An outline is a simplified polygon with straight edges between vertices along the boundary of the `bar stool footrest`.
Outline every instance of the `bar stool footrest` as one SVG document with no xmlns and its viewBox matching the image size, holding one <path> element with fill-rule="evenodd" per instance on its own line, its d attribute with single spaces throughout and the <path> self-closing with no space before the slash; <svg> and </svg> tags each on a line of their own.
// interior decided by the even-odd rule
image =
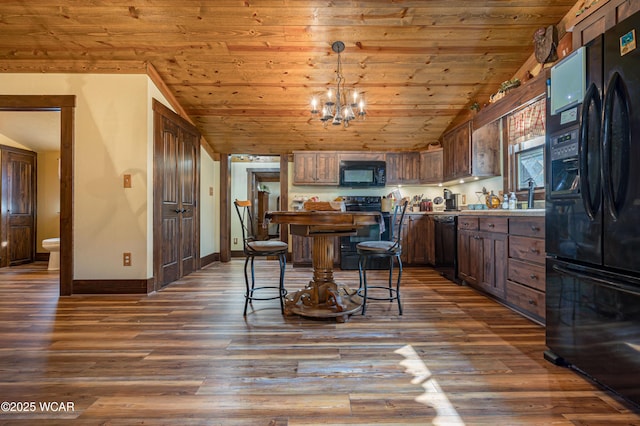
<svg viewBox="0 0 640 426">
<path fill-rule="evenodd" d="M 388 287 L 382 286 L 367 286 L 367 299 L 376 300 L 380 301 L 383 300 L 393 301 L 399 298 L 397 290 L 393 288 L 389 289 Z M 370 295 L 370 289 L 376 289 L 383 290 L 387 292 L 392 291 L 390 292 L 394 295 L 385 297 L 378 296 L 374 296 Z M 364 298 L 364 288 L 360 288 L 357 292 L 358 295 Z"/>
</svg>

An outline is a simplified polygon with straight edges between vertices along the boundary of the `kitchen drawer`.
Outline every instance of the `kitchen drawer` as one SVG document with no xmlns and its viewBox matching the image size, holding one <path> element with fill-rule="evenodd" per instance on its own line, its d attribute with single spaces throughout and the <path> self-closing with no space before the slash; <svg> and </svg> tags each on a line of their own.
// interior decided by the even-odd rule
<svg viewBox="0 0 640 426">
<path fill-rule="evenodd" d="M 509 218 L 509 234 L 514 235 L 544 238 L 545 236 L 545 223 L 543 217 L 537 217 L 515 218 Z"/>
<path fill-rule="evenodd" d="M 463 230 L 478 230 L 479 224 L 479 219 L 478 217 L 474 217 L 458 216 L 458 229 Z"/>
<path fill-rule="evenodd" d="M 506 284 L 506 298 L 507 302 L 525 312 L 544 320 L 545 316 L 545 294 L 541 292 L 508 280 Z"/>
<path fill-rule="evenodd" d="M 524 237 L 509 235 L 509 257 L 538 263 L 544 266 L 545 260 L 545 240 L 536 238 Z"/>
<path fill-rule="evenodd" d="M 502 233 L 508 233 L 508 217 L 480 217 L 479 220 L 479 230 L 484 231 Z"/>
<path fill-rule="evenodd" d="M 526 262 L 517 259 L 509 258 L 508 263 L 508 279 L 515 282 L 534 288 L 543 292 L 545 291 L 545 266 Z"/>
</svg>

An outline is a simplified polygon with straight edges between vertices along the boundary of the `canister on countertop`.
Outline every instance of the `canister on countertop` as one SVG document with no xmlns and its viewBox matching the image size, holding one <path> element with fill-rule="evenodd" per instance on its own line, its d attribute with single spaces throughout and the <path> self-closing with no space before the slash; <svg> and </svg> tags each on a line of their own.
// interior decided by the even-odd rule
<svg viewBox="0 0 640 426">
<path fill-rule="evenodd" d="M 381 200 L 381 208 L 382 212 L 391 212 L 393 208 L 393 199 L 384 197 Z"/>
</svg>

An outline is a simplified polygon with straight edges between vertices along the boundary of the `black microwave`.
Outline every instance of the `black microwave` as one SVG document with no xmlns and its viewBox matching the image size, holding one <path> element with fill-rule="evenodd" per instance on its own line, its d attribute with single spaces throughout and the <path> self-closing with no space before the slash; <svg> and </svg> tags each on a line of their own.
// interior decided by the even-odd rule
<svg viewBox="0 0 640 426">
<path fill-rule="evenodd" d="M 386 162 L 382 161 L 341 161 L 339 168 L 339 185 L 343 187 L 384 187 L 386 183 Z"/>
</svg>

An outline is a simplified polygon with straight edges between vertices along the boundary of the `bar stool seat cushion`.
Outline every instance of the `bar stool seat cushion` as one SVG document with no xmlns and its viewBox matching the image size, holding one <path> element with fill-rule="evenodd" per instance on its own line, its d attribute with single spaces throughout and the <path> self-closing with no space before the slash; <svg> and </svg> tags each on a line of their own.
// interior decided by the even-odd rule
<svg viewBox="0 0 640 426">
<path fill-rule="evenodd" d="M 248 247 L 252 250 L 260 252 L 272 252 L 282 250 L 288 250 L 288 244 L 281 241 L 275 240 L 267 240 L 265 241 L 253 241 L 247 243 Z"/>
<path fill-rule="evenodd" d="M 359 243 L 356 247 L 359 252 L 361 251 L 370 253 L 393 254 L 401 250 L 401 246 L 393 241 L 367 241 Z"/>
</svg>

